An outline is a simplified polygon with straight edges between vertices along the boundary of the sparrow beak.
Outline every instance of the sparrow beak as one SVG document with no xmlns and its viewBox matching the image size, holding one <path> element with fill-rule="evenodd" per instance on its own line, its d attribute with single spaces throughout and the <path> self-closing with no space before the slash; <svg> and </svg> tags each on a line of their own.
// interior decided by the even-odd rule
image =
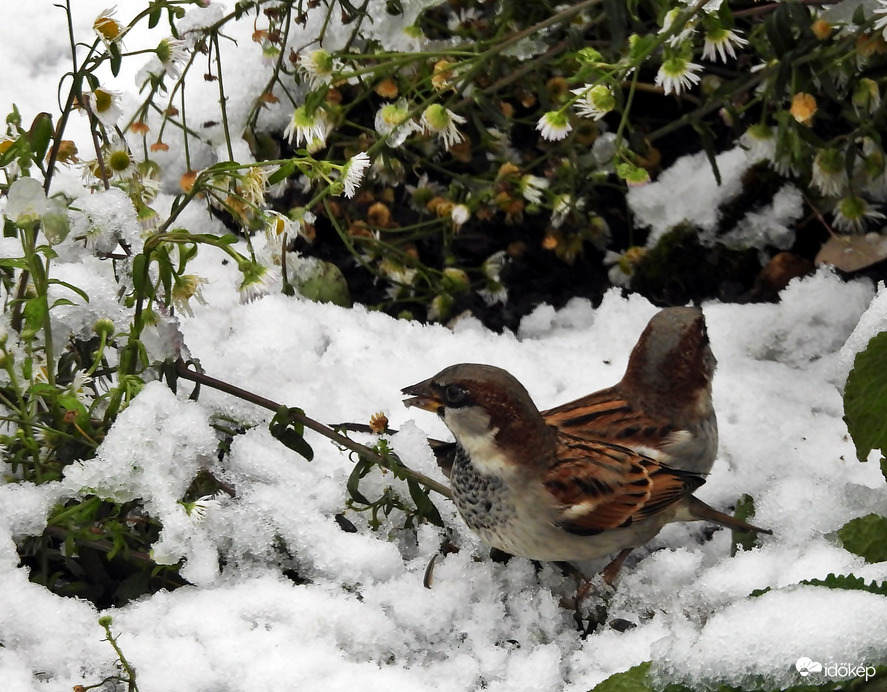
<svg viewBox="0 0 887 692">
<path fill-rule="evenodd" d="M 404 405 L 408 407 L 417 407 L 427 411 L 437 413 L 444 405 L 444 403 L 435 392 L 430 379 L 402 389 L 402 393 L 411 397 L 403 401 Z"/>
</svg>

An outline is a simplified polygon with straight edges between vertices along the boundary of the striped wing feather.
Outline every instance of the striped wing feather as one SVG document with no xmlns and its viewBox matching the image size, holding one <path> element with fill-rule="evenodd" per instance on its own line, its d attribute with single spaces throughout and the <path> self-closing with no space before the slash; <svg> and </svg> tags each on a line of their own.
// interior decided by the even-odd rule
<svg viewBox="0 0 887 692">
<path fill-rule="evenodd" d="M 701 476 L 668 467 L 651 458 L 619 445 L 578 439 L 561 434 L 558 456 L 545 475 L 543 484 L 554 499 L 561 515 L 560 526 L 570 532 L 583 535 L 593 535 L 609 529 L 625 527 L 655 514 L 692 492 L 705 481 Z"/>
<path fill-rule="evenodd" d="M 630 440 L 655 447 L 675 432 L 675 427 L 668 422 L 652 420 L 649 413 L 636 410 L 623 395 L 618 385 L 585 396 L 552 409 L 543 412 L 543 416 L 548 424 L 554 426 L 567 435 L 588 440 L 604 440 L 618 443 L 622 440 Z"/>
</svg>

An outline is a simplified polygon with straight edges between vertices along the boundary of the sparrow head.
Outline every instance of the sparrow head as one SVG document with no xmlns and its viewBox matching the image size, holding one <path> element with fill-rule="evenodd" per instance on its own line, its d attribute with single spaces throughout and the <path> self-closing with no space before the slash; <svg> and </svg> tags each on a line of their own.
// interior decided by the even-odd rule
<svg viewBox="0 0 887 692">
<path fill-rule="evenodd" d="M 622 385 L 636 393 L 641 393 L 649 397 L 668 396 L 676 404 L 683 398 L 697 398 L 702 391 L 708 396 L 717 361 L 710 347 L 704 316 L 700 309 L 693 307 L 673 307 L 663 309 L 652 318 L 644 330 L 631 354 Z"/>
<path fill-rule="evenodd" d="M 486 460 L 493 464 L 536 460 L 547 449 L 554 446 L 554 432 L 547 424 L 526 390 L 512 375 L 498 367 L 476 364 L 459 364 L 448 367 L 427 380 L 403 389 L 402 393 L 411 397 L 404 401 L 405 405 L 418 407 L 438 414 L 477 466 Z"/>
</svg>

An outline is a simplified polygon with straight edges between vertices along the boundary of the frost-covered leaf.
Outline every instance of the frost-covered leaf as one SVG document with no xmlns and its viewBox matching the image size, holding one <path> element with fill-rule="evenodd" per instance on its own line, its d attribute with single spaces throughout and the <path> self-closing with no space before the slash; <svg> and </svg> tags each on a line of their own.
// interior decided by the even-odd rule
<svg viewBox="0 0 887 692">
<path fill-rule="evenodd" d="M 614 674 L 593 688 L 593 692 L 651 692 L 652 688 L 649 677 L 650 662 L 644 662 L 623 672 Z"/>
<path fill-rule="evenodd" d="M 858 459 L 865 461 L 872 449 L 887 449 L 887 332 L 882 332 L 871 339 L 867 347 L 856 356 L 853 368 L 848 375 L 844 395 L 844 419 L 856 447 Z"/>
<path fill-rule="evenodd" d="M 301 295 L 313 301 L 323 303 L 330 303 L 344 307 L 350 307 L 352 303 L 345 278 L 341 271 L 336 265 L 329 262 L 321 261 L 314 265 L 312 270 L 305 276 L 294 277 L 293 282 Z"/>
<path fill-rule="evenodd" d="M 851 520 L 838 530 L 838 535 L 845 549 L 864 558 L 869 563 L 874 563 L 887 561 L 887 517 L 873 514 Z"/>
</svg>

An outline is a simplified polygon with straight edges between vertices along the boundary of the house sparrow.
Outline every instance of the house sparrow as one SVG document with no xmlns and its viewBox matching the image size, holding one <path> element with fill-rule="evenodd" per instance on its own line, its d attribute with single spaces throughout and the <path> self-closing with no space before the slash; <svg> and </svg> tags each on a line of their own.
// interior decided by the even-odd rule
<svg viewBox="0 0 887 692">
<path fill-rule="evenodd" d="M 661 310 L 648 323 L 632 352 L 623 378 L 618 384 L 541 413 L 548 423 L 566 434 L 584 440 L 609 441 L 642 453 L 653 451 L 667 456 L 660 458 L 674 468 L 704 474 L 709 472 L 717 455 L 718 443 L 717 422 L 711 398 L 711 387 L 716 361 L 710 347 L 703 312 L 696 307 L 674 307 Z"/>
<path fill-rule="evenodd" d="M 718 512 L 690 494 L 705 482 L 702 474 L 667 464 L 672 455 L 650 447 L 642 452 L 610 440 L 598 440 L 574 434 L 578 424 L 556 427 L 536 408 L 525 388 L 506 371 L 489 365 L 461 364 L 446 368 L 432 378 L 401 390 L 410 397 L 404 403 L 438 413 L 456 439 L 456 452 L 451 475 L 454 502 L 466 523 L 485 543 L 513 555 L 545 561 L 576 561 L 600 557 L 646 543 L 668 522 L 704 519 L 744 530 L 769 532 Z M 652 432 L 642 439 L 654 439 Z"/>
</svg>

